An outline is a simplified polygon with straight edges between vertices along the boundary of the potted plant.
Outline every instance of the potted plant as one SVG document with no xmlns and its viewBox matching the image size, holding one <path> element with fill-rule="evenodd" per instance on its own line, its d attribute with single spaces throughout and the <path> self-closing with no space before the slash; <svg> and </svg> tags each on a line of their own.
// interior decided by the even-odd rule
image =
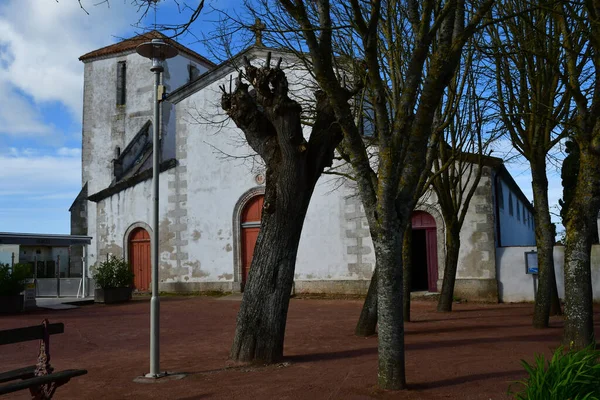
<svg viewBox="0 0 600 400">
<path fill-rule="evenodd" d="M 7 264 L 0 264 L 0 313 L 15 313 L 23 310 L 24 301 L 24 297 L 22 293 L 25 289 L 26 281 L 29 277 L 29 266 L 25 264 L 15 264 L 12 268 Z"/>
<path fill-rule="evenodd" d="M 124 260 L 115 256 L 110 256 L 107 260 L 103 262 L 94 270 L 93 275 L 97 288 L 95 290 L 95 302 L 103 303 L 107 304 L 125 302 L 130 300 L 131 298 L 134 275 L 130 268 L 128 263 Z"/>
</svg>

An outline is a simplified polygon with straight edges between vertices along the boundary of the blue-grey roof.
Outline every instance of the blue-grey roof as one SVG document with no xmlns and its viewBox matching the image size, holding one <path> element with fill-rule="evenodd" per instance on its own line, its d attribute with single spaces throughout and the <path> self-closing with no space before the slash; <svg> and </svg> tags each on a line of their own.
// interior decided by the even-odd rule
<svg viewBox="0 0 600 400">
<path fill-rule="evenodd" d="M 83 245 L 90 244 L 92 238 L 88 236 L 76 235 L 52 234 L 19 233 L 7 232 L 0 232 L 0 244 L 31 245 L 47 246 L 64 247 L 72 245 Z"/>
</svg>

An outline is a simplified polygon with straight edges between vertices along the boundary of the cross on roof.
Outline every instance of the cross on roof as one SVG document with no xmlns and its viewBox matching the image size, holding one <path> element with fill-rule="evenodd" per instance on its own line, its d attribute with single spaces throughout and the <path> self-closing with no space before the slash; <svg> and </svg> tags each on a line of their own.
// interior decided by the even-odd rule
<svg viewBox="0 0 600 400">
<path fill-rule="evenodd" d="M 262 41 L 263 31 L 265 30 L 266 26 L 260 19 L 261 18 L 256 18 L 255 23 L 255 24 L 250 26 L 249 29 L 254 32 L 255 38 L 255 45 L 258 46 L 264 46 L 263 42 Z"/>
</svg>

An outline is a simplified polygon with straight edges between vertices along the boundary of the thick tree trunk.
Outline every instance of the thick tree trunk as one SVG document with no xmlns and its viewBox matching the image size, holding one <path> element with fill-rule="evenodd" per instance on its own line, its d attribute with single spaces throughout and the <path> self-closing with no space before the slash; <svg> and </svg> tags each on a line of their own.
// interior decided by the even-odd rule
<svg viewBox="0 0 600 400">
<path fill-rule="evenodd" d="M 366 337 L 376 334 L 377 320 L 377 264 L 371 279 L 368 291 L 355 331 L 355 336 Z M 412 265 L 411 260 L 412 230 L 412 225 L 409 223 L 406 228 L 403 243 L 402 255 L 403 261 L 403 309 L 404 307 L 403 317 L 405 322 L 410 322 L 410 304 L 411 282 L 411 269 Z"/>
<path fill-rule="evenodd" d="M 400 390 L 406 387 L 405 373 L 404 344 L 403 302 L 402 267 L 402 247 L 404 232 L 406 225 L 402 226 L 396 219 L 388 215 L 389 219 L 397 222 L 383 223 L 382 232 L 373 240 L 378 264 L 377 304 L 378 318 L 378 386 L 383 389 Z"/>
<path fill-rule="evenodd" d="M 556 274 L 554 266 L 554 262 L 552 262 L 551 267 L 550 275 L 551 283 L 551 294 L 550 301 L 551 299 L 550 309 L 550 313 L 549 311 L 550 316 L 559 316 L 563 314 L 562 311 L 560 300 L 558 293 L 556 278 Z"/>
<path fill-rule="evenodd" d="M 532 160 L 530 164 L 532 172 L 532 185 L 535 210 L 534 214 L 536 243 L 538 256 L 538 284 L 533 319 L 533 326 L 536 328 L 544 328 L 548 327 L 551 308 L 553 302 L 558 303 L 558 296 L 556 286 L 556 280 L 554 272 L 554 261 L 553 256 L 554 240 L 548 200 L 548 183 L 546 171 L 545 155 L 536 160 Z"/>
<path fill-rule="evenodd" d="M 403 318 L 405 322 L 410 322 L 411 316 L 410 308 L 411 304 L 412 276 L 412 224 L 410 221 L 405 231 L 403 242 L 402 256 L 403 262 Z"/>
<path fill-rule="evenodd" d="M 355 336 L 365 337 L 373 335 L 376 333 L 377 321 L 377 292 L 378 270 L 377 264 L 376 264 L 369 287 L 358 322 L 355 329 Z"/>
<path fill-rule="evenodd" d="M 273 207 L 267 186 L 261 229 L 256 244 L 247 283 L 237 321 L 235 336 L 230 355 L 231 359 L 238 361 L 247 361 L 270 363 L 280 360 L 283 355 L 283 346 L 290 292 L 293 284 L 296 256 L 304 220 L 312 192 L 312 187 L 306 187 L 293 178 L 295 174 L 288 175 L 284 172 L 293 172 L 292 167 L 281 171 L 277 189 L 276 203 L 274 212 L 270 212 L 269 207 Z"/>
<path fill-rule="evenodd" d="M 566 224 L 565 273 L 565 318 L 564 343 L 574 348 L 582 348 L 590 344 L 594 339 L 593 312 L 593 299 L 591 277 L 591 248 L 594 224 L 600 205 L 600 157 L 591 155 L 583 148 L 580 157 L 580 167 L 574 196 L 567 213 Z"/>
<path fill-rule="evenodd" d="M 458 263 L 458 259 L 460 247 L 460 229 L 458 221 L 446 221 L 446 255 L 442 288 L 437 308 L 437 312 L 451 312 L 452 308 Z"/>
</svg>

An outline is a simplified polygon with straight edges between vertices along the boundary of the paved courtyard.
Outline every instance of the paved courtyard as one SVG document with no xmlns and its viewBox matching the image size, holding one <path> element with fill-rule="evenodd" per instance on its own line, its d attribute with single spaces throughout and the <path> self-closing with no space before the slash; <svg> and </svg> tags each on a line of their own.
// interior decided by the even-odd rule
<svg viewBox="0 0 600 400">
<path fill-rule="evenodd" d="M 91 305 L 65 310 L 37 310 L 20 315 L 0 317 L 0 330 L 40 323 L 44 318 L 65 324 L 65 334 L 51 336 L 52 365 L 57 369 L 85 368 L 89 374 L 75 379 L 57 390 L 56 399 L 368 399 L 506 399 L 509 383 L 525 377 L 519 359 L 532 360 L 535 352 L 548 353 L 560 343 L 563 319 L 553 316 L 550 330 L 531 329 L 532 304 L 505 305 L 458 304 L 450 315 L 435 313 L 435 302 L 422 301 L 413 303 L 413 322 L 406 324 L 407 378 L 411 390 L 398 393 L 384 392 L 377 389 L 377 338 L 358 338 L 353 335 L 354 325 L 360 312 L 362 302 L 358 300 L 322 300 L 292 299 L 290 306 L 285 350 L 286 358 L 281 364 L 267 367 L 234 365 L 228 361 L 228 351 L 233 337 L 236 315 L 240 302 L 208 297 L 164 297 L 161 306 L 161 369 L 189 374 L 184 379 L 159 381 L 151 384 L 133 383 L 134 378 L 148 372 L 149 324 L 149 298 L 141 298 L 122 305 Z M 33 364 L 37 355 L 37 343 L 30 342 L 1 347 L 0 370 L 6 370 Z M 595 312 L 596 332 L 600 337 L 600 307 Z M 6 399 L 27 399 L 29 393 L 21 392 Z"/>
</svg>

